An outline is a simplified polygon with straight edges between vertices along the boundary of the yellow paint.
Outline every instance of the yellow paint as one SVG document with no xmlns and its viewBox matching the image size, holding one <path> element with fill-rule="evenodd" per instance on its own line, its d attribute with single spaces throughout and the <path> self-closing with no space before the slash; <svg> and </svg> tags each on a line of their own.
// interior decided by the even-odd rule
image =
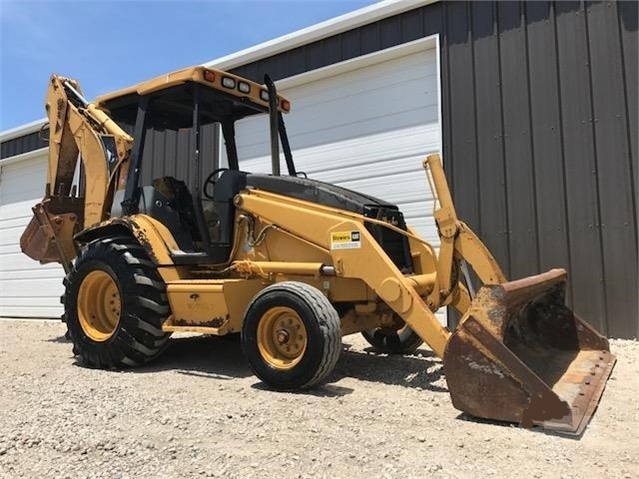
<svg viewBox="0 0 639 479">
<path fill-rule="evenodd" d="M 270 309 L 260 318 L 257 329 L 257 344 L 260 353 L 265 362 L 275 369 L 284 370 L 291 369 L 300 362 L 306 350 L 308 339 L 307 332 L 303 322 L 297 312 L 288 307 L 281 306 Z"/>
<path fill-rule="evenodd" d="M 112 337 L 120 321 L 121 307 L 120 293 L 117 285 L 109 273 L 100 269 L 96 269 L 87 274 L 83 279 L 79 289 L 77 301 L 77 312 L 80 325 L 86 336 L 97 342 L 103 342 Z"/>
<path fill-rule="evenodd" d="M 187 279 L 167 282 L 167 294 L 173 317 L 173 324 L 184 328 L 191 327 L 208 327 L 217 328 L 225 332 L 240 332 L 247 305 L 254 296 L 268 284 L 258 279 L 239 279 L 212 280 L 191 280 Z"/>
<path fill-rule="evenodd" d="M 268 109 L 269 103 L 261 98 L 260 93 L 266 87 L 262 85 L 224 71 L 214 69 L 201 66 L 195 66 L 172 72 L 108 94 L 103 95 L 97 98 L 95 103 L 98 108 L 106 109 L 110 101 L 132 94 L 145 95 L 189 82 L 195 82 L 200 84 L 240 98 L 245 98 Z M 290 101 L 278 94 L 278 109 L 286 114 L 290 108 Z M 222 77 L 230 78 L 235 81 L 236 88 L 227 88 L 222 85 Z M 242 92 L 236 87 L 240 82 L 248 84 L 250 89 L 249 93 Z"/>
</svg>

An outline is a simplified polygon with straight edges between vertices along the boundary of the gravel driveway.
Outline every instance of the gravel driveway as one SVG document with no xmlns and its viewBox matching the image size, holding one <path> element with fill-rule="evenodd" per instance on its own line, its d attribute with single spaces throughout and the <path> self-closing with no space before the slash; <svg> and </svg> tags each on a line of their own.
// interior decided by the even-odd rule
<svg viewBox="0 0 639 479">
<path fill-rule="evenodd" d="M 61 322 L 29 321 L 0 321 L 0 477 L 139 478 L 223 477 L 228 478 L 481 478 L 485 477 L 558 478 L 639 478 L 639 342 L 612 340 L 612 349 L 619 359 L 594 418 L 581 438 L 576 439 L 466 418 L 452 407 L 439 361 L 424 346 L 415 357 L 387 357 L 366 352 L 366 343 L 357 335 L 344 338 L 345 348 L 328 385 L 307 393 L 277 393 L 265 389 L 246 366 L 237 340 L 201 337 L 175 337 L 164 355 L 148 367 L 125 372 L 112 372 L 84 369 L 74 364 L 70 344 L 64 340 Z"/>
</svg>

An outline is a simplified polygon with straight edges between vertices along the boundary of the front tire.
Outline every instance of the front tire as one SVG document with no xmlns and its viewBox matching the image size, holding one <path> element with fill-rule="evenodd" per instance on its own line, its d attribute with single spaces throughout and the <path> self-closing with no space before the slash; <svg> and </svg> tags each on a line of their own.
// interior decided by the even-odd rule
<svg viewBox="0 0 639 479">
<path fill-rule="evenodd" d="M 245 316 L 241 339 L 244 355 L 255 374 L 268 386 L 278 390 L 289 390 L 306 389 L 317 385 L 325 381 L 334 368 L 342 348 L 341 337 L 341 325 L 338 313 L 324 295 L 317 289 L 304 283 L 296 282 L 282 282 L 270 286 L 261 291 L 250 303 Z"/>
<path fill-rule="evenodd" d="M 154 263 L 150 261 L 143 247 L 129 237 L 98 239 L 88 245 L 80 254 L 72 270 L 65 279 L 64 284 L 66 289 L 63 298 L 65 309 L 64 317 L 73 346 L 73 351 L 81 365 L 94 368 L 108 369 L 137 366 L 156 358 L 167 346 L 170 335 L 162 331 L 162 324 L 169 313 L 166 289 Z"/>
</svg>

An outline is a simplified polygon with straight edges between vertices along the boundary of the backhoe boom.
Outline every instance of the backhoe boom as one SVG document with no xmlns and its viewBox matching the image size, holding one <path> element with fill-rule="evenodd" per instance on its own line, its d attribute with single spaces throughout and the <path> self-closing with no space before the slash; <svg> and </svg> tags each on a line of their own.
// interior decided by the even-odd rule
<svg viewBox="0 0 639 479">
<path fill-rule="evenodd" d="M 71 261 L 77 253 L 77 246 L 73 238 L 76 233 L 107 218 L 115 190 L 125 187 L 128 167 L 127 160 L 134 139 L 121 129 L 106 113 L 84 99 L 76 81 L 52 74 L 47 92 L 46 109 L 49 121 L 49 155 L 47 179 L 43 201 L 33 208 L 34 216 L 21 239 L 21 247 L 28 256 L 43 263 L 59 262 L 68 270 Z"/>
</svg>

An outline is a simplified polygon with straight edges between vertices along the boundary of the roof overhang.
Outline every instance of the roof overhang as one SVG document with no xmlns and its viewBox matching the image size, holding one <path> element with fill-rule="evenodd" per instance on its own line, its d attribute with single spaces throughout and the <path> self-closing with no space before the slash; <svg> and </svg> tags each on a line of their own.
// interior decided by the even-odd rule
<svg viewBox="0 0 639 479">
<path fill-rule="evenodd" d="M 205 66 L 228 70 L 272 56 L 358 27 L 426 5 L 433 3 L 439 0 L 385 0 L 297 31 L 220 58 L 211 61 L 204 64 Z"/>
<path fill-rule="evenodd" d="M 24 124 L 11 129 L 0 132 L 0 143 L 16 138 L 24 136 L 39 131 L 42 127 L 42 126 L 48 122 L 48 118 L 44 117 L 40 119 L 26 124 Z"/>
<path fill-rule="evenodd" d="M 268 109 L 269 104 L 267 99 L 261 98 L 264 94 L 269 95 L 265 86 L 223 71 L 202 66 L 195 66 L 168 73 L 123 89 L 97 97 L 95 103 L 98 108 L 109 108 L 110 103 L 122 97 L 133 96 L 143 96 L 169 89 L 173 87 L 190 83 L 199 83 L 210 89 L 221 91 L 233 96 L 250 101 Z M 287 100 L 283 97 L 278 95 L 280 105 Z M 287 107 L 279 110 L 286 111 Z M 227 79 L 231 83 L 226 83 Z M 245 89 L 241 90 L 242 85 Z"/>
</svg>

